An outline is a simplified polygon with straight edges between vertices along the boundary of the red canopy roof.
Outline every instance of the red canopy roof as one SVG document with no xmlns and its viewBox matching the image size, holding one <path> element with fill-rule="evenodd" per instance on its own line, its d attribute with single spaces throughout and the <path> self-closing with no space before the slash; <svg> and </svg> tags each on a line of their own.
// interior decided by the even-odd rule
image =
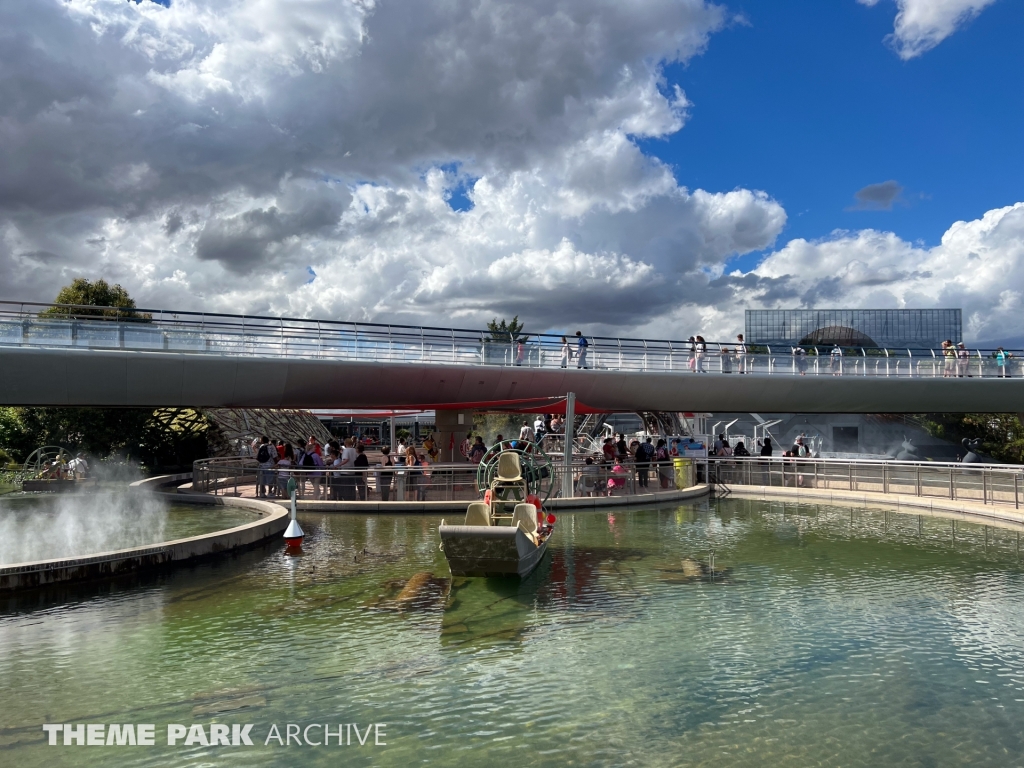
<svg viewBox="0 0 1024 768">
<path fill-rule="evenodd" d="M 437 410 L 482 410 L 533 413 L 543 413 L 565 415 L 566 411 L 566 398 L 544 398 L 501 400 L 423 405 L 404 405 L 400 407 L 404 410 L 414 409 Z M 599 409 L 591 407 L 578 400 L 575 403 L 575 414 L 580 415 L 602 413 L 606 413 L 608 409 Z"/>
</svg>

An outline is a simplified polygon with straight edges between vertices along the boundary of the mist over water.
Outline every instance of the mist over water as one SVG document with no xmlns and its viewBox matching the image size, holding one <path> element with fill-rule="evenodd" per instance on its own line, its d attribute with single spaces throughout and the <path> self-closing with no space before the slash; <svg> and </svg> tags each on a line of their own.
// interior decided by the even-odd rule
<svg viewBox="0 0 1024 768">
<path fill-rule="evenodd" d="M 6 499 L 0 500 L 0 565 L 85 555 L 147 545 L 165 540 L 168 518 L 168 503 L 157 497 L 140 494 L 75 494 L 43 497 Z"/>
</svg>

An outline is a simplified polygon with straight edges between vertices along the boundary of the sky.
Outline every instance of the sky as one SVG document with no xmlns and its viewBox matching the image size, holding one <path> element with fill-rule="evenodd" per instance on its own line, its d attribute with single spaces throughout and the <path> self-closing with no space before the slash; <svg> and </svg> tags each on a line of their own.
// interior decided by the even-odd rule
<svg viewBox="0 0 1024 768">
<path fill-rule="evenodd" d="M 961 307 L 968 342 L 1024 337 L 1024 49 L 1022 0 L 787 0 L 765 3 L 688 0 L 172 0 L 165 4 L 111 0 L 7 0 L 0 4 L 0 300 L 48 301 L 75 276 L 121 283 L 141 306 L 378 322 L 478 327 L 491 318 L 518 315 L 529 329 L 668 338 L 697 334 L 726 341 L 742 330 L 744 308 Z"/>
</svg>

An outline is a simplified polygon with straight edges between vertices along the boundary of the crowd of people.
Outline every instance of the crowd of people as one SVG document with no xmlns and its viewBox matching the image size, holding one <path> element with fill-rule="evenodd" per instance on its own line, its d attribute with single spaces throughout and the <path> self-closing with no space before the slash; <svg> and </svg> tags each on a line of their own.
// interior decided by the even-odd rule
<svg viewBox="0 0 1024 768">
<path fill-rule="evenodd" d="M 687 446 L 698 445 L 694 439 L 673 438 L 669 439 L 649 437 L 627 441 L 624 434 L 620 433 L 603 439 L 600 454 L 588 457 L 577 481 L 576 491 L 580 495 L 604 495 L 611 496 L 630 492 L 643 493 L 655 483 L 662 491 L 673 487 L 674 471 L 673 459 L 685 456 Z M 635 477 L 633 488 L 628 487 L 631 476 Z"/>
<path fill-rule="evenodd" d="M 89 465 L 84 453 L 80 452 L 69 461 L 65 461 L 63 455 L 48 461 L 44 464 L 36 475 L 36 479 L 59 480 L 85 480 L 89 473 Z"/>
<path fill-rule="evenodd" d="M 367 501 L 369 472 L 374 471 L 374 482 L 383 502 L 392 500 L 396 468 L 402 468 L 405 491 L 416 500 L 426 500 L 429 450 L 425 443 L 423 452 L 401 440 L 394 456 L 389 446 L 382 446 L 380 460 L 371 468 L 365 446 L 354 438 L 332 439 L 323 444 L 313 435 L 305 441 L 290 442 L 280 439 L 273 441 L 264 435 L 254 441 L 250 447 L 258 465 L 256 488 L 257 498 L 287 498 L 289 480 L 295 478 L 297 495 L 305 497 L 308 485 L 312 500 Z"/>
</svg>

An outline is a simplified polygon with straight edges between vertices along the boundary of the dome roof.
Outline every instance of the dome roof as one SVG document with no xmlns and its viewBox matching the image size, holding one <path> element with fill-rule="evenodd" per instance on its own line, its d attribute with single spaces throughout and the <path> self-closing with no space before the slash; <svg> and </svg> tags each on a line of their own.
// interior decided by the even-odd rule
<svg viewBox="0 0 1024 768">
<path fill-rule="evenodd" d="M 874 348 L 878 346 L 870 337 L 858 330 L 846 326 L 832 325 L 813 330 L 800 341 L 800 346 L 830 346 L 837 344 L 842 347 L 853 347 Z"/>
</svg>

